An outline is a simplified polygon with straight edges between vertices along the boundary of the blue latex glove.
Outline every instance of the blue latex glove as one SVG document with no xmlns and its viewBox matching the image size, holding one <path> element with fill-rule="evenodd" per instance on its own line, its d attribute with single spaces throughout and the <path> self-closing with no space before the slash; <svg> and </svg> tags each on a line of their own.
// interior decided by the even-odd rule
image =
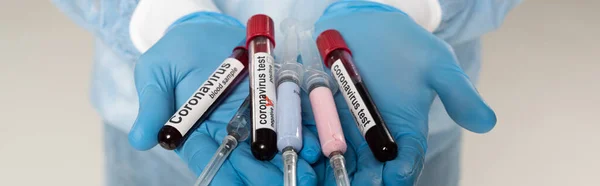
<svg viewBox="0 0 600 186">
<path fill-rule="evenodd" d="M 139 58 L 135 70 L 135 82 L 139 97 L 140 104 L 138 117 L 129 134 L 129 139 L 132 146 L 140 150 L 146 150 L 156 146 L 158 131 L 171 116 L 195 91 L 245 37 L 245 29 L 237 20 L 220 14 L 201 12 L 184 17 L 174 24 L 161 40 Z M 192 133 L 184 144 L 174 151 L 188 164 L 195 174 L 199 175 L 218 147 L 223 138 L 227 135 L 226 126 L 248 93 L 248 82 L 246 79 L 230 95 L 197 130 Z M 272 161 L 259 161 L 254 158 L 247 142 L 242 142 L 232 153 L 229 158 L 220 169 L 212 182 L 213 185 L 282 185 L 283 181 L 282 166 L 282 158 L 279 153 Z M 304 147 L 298 160 L 297 174 L 300 185 L 315 185 L 317 178 L 309 163 L 314 163 L 320 157 L 320 149 L 317 137 L 308 130 L 304 131 Z"/>
<path fill-rule="evenodd" d="M 336 94 L 336 102 L 345 134 L 349 144 L 346 155 L 347 167 L 353 185 L 414 185 L 419 177 L 427 150 L 428 114 L 433 100 L 437 94 L 441 99 L 448 113 L 454 121 L 467 130 L 479 133 L 484 133 L 492 129 L 496 122 L 495 114 L 482 99 L 466 75 L 459 66 L 452 50 L 446 43 L 419 26 L 408 16 L 395 8 L 373 2 L 339 2 L 330 6 L 315 26 L 315 33 L 320 33 L 328 29 L 336 29 L 341 33 L 352 52 L 357 67 L 362 77 L 399 148 L 397 159 L 383 163 L 376 160 L 356 126 L 352 116 L 342 95 Z M 324 169 L 324 181 L 327 186 L 335 183 L 330 166 L 319 165 L 314 168 L 319 173 Z"/>
</svg>

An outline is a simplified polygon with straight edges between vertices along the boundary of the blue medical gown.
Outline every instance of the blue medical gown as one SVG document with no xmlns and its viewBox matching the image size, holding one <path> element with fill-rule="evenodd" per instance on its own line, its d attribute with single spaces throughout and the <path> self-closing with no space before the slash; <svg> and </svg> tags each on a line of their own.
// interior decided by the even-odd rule
<svg viewBox="0 0 600 186">
<path fill-rule="evenodd" d="M 195 178 L 184 163 L 172 152 L 156 147 L 148 152 L 137 151 L 130 147 L 126 136 L 136 117 L 138 108 L 138 100 L 133 78 L 133 71 L 136 59 L 140 54 L 133 45 L 129 36 L 129 20 L 139 0 L 113 0 L 109 1 L 91 0 L 53 0 L 56 6 L 78 24 L 94 34 L 95 38 L 95 52 L 91 94 L 92 104 L 104 120 L 107 185 L 192 185 Z M 480 48 L 480 36 L 499 27 L 508 11 L 518 4 L 521 0 L 439 0 L 442 10 L 442 23 L 433 33 L 452 46 L 460 64 L 472 81 L 477 82 L 481 63 Z M 443 185 L 457 185 L 459 176 L 459 159 L 461 130 L 446 113 L 440 101 L 437 97 L 432 105 L 429 117 L 429 147 L 424 170 L 418 185 L 430 186 Z M 241 20 L 261 11 L 255 10 L 240 12 L 246 10 L 231 8 L 242 1 L 226 0 L 215 3 L 223 12 Z M 286 6 L 298 9 L 304 7 Z"/>
</svg>

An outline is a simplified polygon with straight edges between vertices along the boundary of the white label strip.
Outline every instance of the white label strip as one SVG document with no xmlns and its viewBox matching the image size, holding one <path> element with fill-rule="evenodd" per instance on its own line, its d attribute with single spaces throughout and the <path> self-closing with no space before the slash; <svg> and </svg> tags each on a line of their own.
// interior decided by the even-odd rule
<svg viewBox="0 0 600 186">
<path fill-rule="evenodd" d="M 333 74 L 334 78 L 337 82 L 339 86 L 341 92 L 345 99 L 347 104 L 362 135 L 364 136 L 369 129 L 375 125 L 373 118 L 361 96 L 357 90 L 346 69 L 339 58 L 337 61 L 333 63 L 331 70 Z"/>
<path fill-rule="evenodd" d="M 274 82 L 275 79 L 274 74 L 274 59 L 269 53 L 255 53 L 252 60 L 253 68 L 252 77 L 253 75 L 253 94 L 252 92 L 253 99 L 252 103 L 253 107 L 253 124 L 255 129 L 267 128 L 275 131 L 275 120 L 276 89 Z"/>
<path fill-rule="evenodd" d="M 166 124 L 175 128 L 184 136 L 192 127 L 205 113 L 208 109 L 220 96 L 227 87 L 229 87 L 234 80 L 243 70 L 244 66 L 241 62 L 234 58 L 227 58 L 219 67 L 201 86 L 187 101 L 170 119 Z"/>
</svg>

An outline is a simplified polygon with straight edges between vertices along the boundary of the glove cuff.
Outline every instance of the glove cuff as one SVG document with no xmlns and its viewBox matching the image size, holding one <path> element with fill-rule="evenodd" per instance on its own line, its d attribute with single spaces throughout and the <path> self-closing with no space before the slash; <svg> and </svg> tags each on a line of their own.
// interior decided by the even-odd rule
<svg viewBox="0 0 600 186">
<path fill-rule="evenodd" d="M 180 0 L 176 1 L 160 0 L 144 0 L 139 2 L 131 18 L 129 27 L 130 37 L 135 47 L 142 53 L 149 49 L 150 47 L 160 39 L 171 25 L 179 19 L 191 13 L 203 11 L 208 12 L 218 13 L 220 12 L 214 4 L 212 0 Z"/>
<path fill-rule="evenodd" d="M 347 1 L 342 1 L 331 4 L 325 11 L 322 18 L 327 17 L 331 15 L 335 15 L 353 12 L 364 11 L 394 12 L 401 12 L 410 17 L 419 25 L 428 31 L 431 32 L 435 31 L 440 25 L 442 18 L 442 14 L 441 7 L 438 0 L 365 0 L 361 1 L 345 0 Z"/>
</svg>

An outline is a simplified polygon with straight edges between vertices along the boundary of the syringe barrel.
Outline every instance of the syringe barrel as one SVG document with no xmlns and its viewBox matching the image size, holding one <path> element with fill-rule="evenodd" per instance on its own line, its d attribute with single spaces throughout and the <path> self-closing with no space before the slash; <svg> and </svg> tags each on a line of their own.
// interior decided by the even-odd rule
<svg viewBox="0 0 600 186">
<path fill-rule="evenodd" d="M 277 88 L 278 99 L 277 116 L 277 121 L 276 119 L 277 127 L 277 146 L 280 151 L 287 147 L 293 147 L 296 151 L 300 151 L 302 147 L 302 124 L 301 113 L 300 88 L 297 83 L 291 79 L 287 80 L 283 79 Z"/>
<path fill-rule="evenodd" d="M 290 147 L 297 151 L 300 151 L 302 147 L 302 121 L 301 116 L 300 85 L 302 78 L 303 70 L 302 65 L 297 62 L 298 53 L 298 38 L 295 28 L 297 25 L 297 21 L 292 18 L 286 18 L 282 23 L 282 30 L 285 35 L 285 38 L 282 44 L 284 49 L 282 58 L 277 58 L 281 65 L 277 75 L 277 97 L 278 101 L 277 114 L 277 145 L 279 150 L 283 152 L 284 148 Z"/>
<path fill-rule="evenodd" d="M 346 153 L 347 146 L 339 118 L 335 102 L 331 91 L 326 87 L 317 87 L 309 93 L 310 100 L 321 146 L 323 154 L 328 157 L 334 152 L 339 151 L 337 152 Z"/>
</svg>

